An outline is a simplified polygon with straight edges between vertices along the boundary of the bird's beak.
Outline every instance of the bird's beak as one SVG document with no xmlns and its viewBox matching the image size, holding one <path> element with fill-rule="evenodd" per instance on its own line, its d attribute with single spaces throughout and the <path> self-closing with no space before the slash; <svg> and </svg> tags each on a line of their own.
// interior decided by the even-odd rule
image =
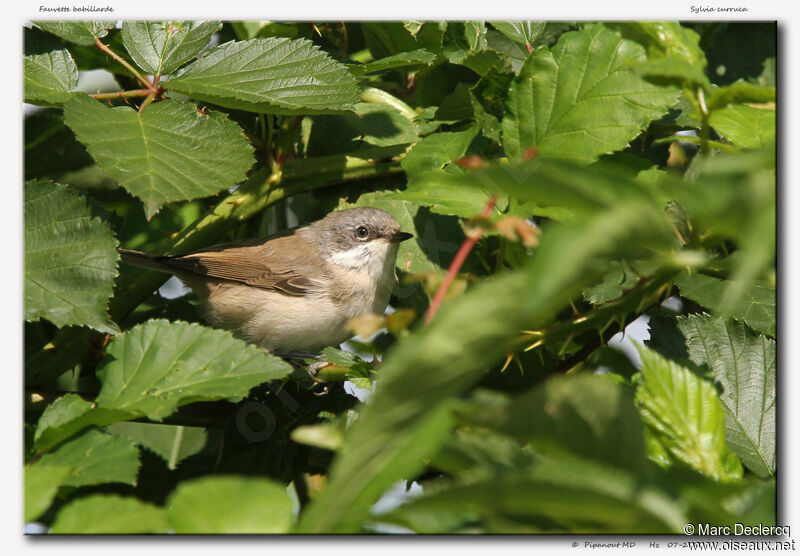
<svg viewBox="0 0 800 556">
<path fill-rule="evenodd" d="M 393 234 L 393 235 L 389 237 L 389 240 L 394 243 L 398 243 L 412 238 L 413 234 L 405 232 L 399 231 Z"/>
</svg>

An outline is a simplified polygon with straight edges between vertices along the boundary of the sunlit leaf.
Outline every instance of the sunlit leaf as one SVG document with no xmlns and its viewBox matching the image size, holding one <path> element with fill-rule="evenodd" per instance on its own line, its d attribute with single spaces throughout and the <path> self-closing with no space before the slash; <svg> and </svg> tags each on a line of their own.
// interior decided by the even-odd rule
<svg viewBox="0 0 800 556">
<path fill-rule="evenodd" d="M 54 534 L 126 534 L 165 533 L 170 529 L 163 509 L 130 497 L 99 494 L 76 499 L 59 511 L 50 532 Z"/>
<path fill-rule="evenodd" d="M 636 400 L 644 423 L 652 429 L 658 442 L 667 450 L 671 457 L 691 467 L 702 474 L 719 481 L 733 480 L 742 477 L 742 468 L 738 458 L 725 443 L 725 410 L 714 386 L 695 375 L 688 369 L 675 362 L 662 358 L 657 352 L 641 347 L 640 352 L 642 359 L 641 380 L 636 393 Z"/>
<path fill-rule="evenodd" d="M 218 476 L 182 482 L 167 501 L 167 513 L 172 529 L 179 534 L 245 534 L 286 533 L 292 522 L 292 504 L 284 486 L 263 478 L 228 477 Z"/>
<path fill-rule="evenodd" d="M 531 54 L 510 89 L 507 114 L 503 121 L 503 137 L 505 150 L 512 159 L 519 160 L 526 149 L 534 147 L 542 153 L 587 163 L 606 153 L 622 149 L 652 121 L 664 114 L 677 98 L 677 90 L 648 83 L 630 70 L 631 63 L 644 60 L 644 51 L 639 45 L 621 38 L 601 25 L 591 25 L 581 31 L 564 33 L 552 51 L 543 47 Z"/>
<path fill-rule="evenodd" d="M 224 44 L 209 51 L 200 59 L 184 68 L 163 84 L 165 88 L 226 107 L 276 114 L 297 113 L 315 113 L 351 110 L 358 97 L 356 81 L 344 65 L 334 60 L 312 43 L 304 39 L 264 38 Z"/>
<path fill-rule="evenodd" d="M 109 29 L 113 29 L 116 25 L 116 21 L 54 21 L 33 21 L 37 26 L 46 31 L 76 44 L 88 46 L 95 44 L 96 40 L 106 36 Z"/>
<path fill-rule="evenodd" d="M 107 304 L 113 289 L 113 281 L 117 274 L 117 243 L 106 222 L 92 216 L 84 197 L 56 183 L 41 181 L 28 181 L 24 187 L 24 275 L 25 279 L 24 296 L 25 320 L 32 321 L 44 318 L 59 326 L 74 324 L 86 325 L 103 332 L 113 333 L 118 330 L 107 314 Z"/>
<path fill-rule="evenodd" d="M 156 75 L 163 75 L 172 73 L 182 65 L 194 58 L 207 46 L 212 35 L 221 29 L 221 23 L 216 21 L 197 22 L 187 21 L 124 21 L 122 27 L 122 35 L 125 47 L 135 62 L 148 73 Z"/>
<path fill-rule="evenodd" d="M 72 92 L 78 84 L 78 70 L 68 50 L 55 50 L 47 53 L 25 56 L 23 72 L 24 80 L 24 97 L 26 102 L 37 104 L 54 104 L 66 102 L 72 96 Z"/>
<path fill-rule="evenodd" d="M 23 487 L 24 493 L 24 523 L 32 522 L 48 509 L 56 495 L 58 488 L 66 479 L 72 470 L 67 466 L 58 466 L 38 463 L 24 467 Z"/>
<path fill-rule="evenodd" d="M 706 315 L 690 315 L 677 318 L 673 328 L 660 327 L 651 331 L 651 346 L 664 354 L 688 359 L 696 364 L 710 369 L 714 379 L 723 388 L 720 397 L 726 412 L 725 436 L 728 443 L 746 466 L 761 477 L 774 474 L 776 462 L 776 345 L 774 340 L 753 333 L 745 326 L 732 320 Z"/>
<path fill-rule="evenodd" d="M 168 99 L 151 105 L 141 112 L 125 106 L 110 108 L 84 95 L 73 98 L 65 107 L 65 121 L 101 167 L 131 193 L 142 200 L 148 217 L 152 217 L 164 203 L 213 195 L 244 180 L 246 172 L 254 162 L 253 151 L 239 127 L 220 112 L 210 111 L 202 114 L 193 104 Z"/>
</svg>

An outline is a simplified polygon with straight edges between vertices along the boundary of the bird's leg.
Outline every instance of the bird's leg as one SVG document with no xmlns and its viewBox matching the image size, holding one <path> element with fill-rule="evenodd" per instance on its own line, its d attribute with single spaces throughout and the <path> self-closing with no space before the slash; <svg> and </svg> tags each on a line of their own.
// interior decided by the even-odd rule
<svg viewBox="0 0 800 556">
<path fill-rule="evenodd" d="M 306 368 L 307 373 L 313 382 L 313 387 L 319 384 L 324 384 L 324 380 L 318 378 L 316 375 L 319 370 L 331 364 L 328 361 L 322 360 L 321 355 L 301 352 L 271 352 L 275 355 L 287 359 L 298 359 L 304 361 L 310 359 L 316 360 L 316 362 L 309 364 Z M 326 395 L 329 390 L 328 386 L 323 386 L 323 389 L 319 392 L 312 392 L 318 396 Z"/>
</svg>

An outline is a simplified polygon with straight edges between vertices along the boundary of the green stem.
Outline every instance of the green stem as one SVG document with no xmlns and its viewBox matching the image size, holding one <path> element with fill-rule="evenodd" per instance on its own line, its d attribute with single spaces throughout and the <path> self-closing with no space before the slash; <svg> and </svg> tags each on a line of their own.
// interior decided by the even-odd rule
<svg viewBox="0 0 800 556">
<path fill-rule="evenodd" d="M 154 93 L 149 89 L 138 89 L 136 90 L 132 90 L 115 92 L 105 93 L 98 93 L 90 95 L 93 98 L 98 100 L 115 99 L 121 98 L 144 97 Z"/>
<path fill-rule="evenodd" d="M 700 137 L 701 145 L 700 150 L 701 154 L 706 155 L 709 153 L 710 149 L 709 143 L 710 135 L 709 112 L 705 101 L 705 97 L 703 89 L 698 87 L 696 94 L 698 105 L 697 103 L 701 117 L 701 124 Z"/>
<path fill-rule="evenodd" d="M 172 446 L 168 463 L 168 469 L 173 470 L 175 469 L 177 463 L 183 436 L 184 430 L 184 426 L 177 426 Z"/>
<path fill-rule="evenodd" d="M 382 90 L 370 87 L 363 89 L 360 95 L 360 101 L 371 103 L 382 103 L 393 107 L 405 115 L 408 119 L 412 121 L 416 120 L 419 115 L 411 107 L 401 100 L 394 96 Z"/>
<path fill-rule="evenodd" d="M 130 64 L 123 58 L 115 53 L 98 38 L 94 44 L 114 59 L 124 67 L 139 81 L 143 84 L 145 88 L 152 90 L 154 87 L 152 83 L 144 77 Z"/>
</svg>

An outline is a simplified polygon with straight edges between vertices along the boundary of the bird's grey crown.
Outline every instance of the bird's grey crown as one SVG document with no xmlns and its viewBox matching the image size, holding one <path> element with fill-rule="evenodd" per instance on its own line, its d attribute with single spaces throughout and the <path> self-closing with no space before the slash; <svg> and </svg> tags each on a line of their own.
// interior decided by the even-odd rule
<svg viewBox="0 0 800 556">
<path fill-rule="evenodd" d="M 400 230 L 399 223 L 388 213 L 380 209 L 369 207 L 360 207 L 351 209 L 331 212 L 324 218 L 310 225 L 315 231 L 314 238 L 322 245 L 329 249 L 336 251 L 346 251 L 367 241 L 383 238 L 390 238 Z M 362 227 L 366 229 L 365 237 L 359 237 L 358 230 Z"/>
</svg>

